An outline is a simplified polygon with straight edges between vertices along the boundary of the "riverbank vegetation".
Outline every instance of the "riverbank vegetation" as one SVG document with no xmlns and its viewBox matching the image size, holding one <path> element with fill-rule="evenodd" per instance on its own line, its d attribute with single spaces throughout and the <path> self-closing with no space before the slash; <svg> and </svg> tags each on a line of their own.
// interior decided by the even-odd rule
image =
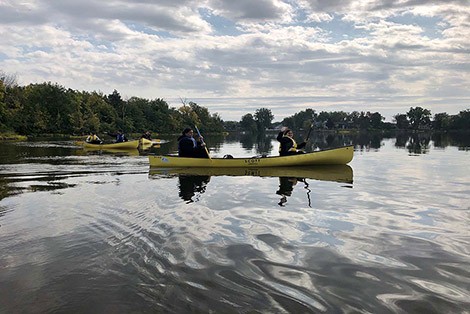
<svg viewBox="0 0 470 314">
<path fill-rule="evenodd" d="M 170 107 L 165 100 L 158 98 L 151 100 L 135 97 L 124 100 L 116 89 L 109 96 L 99 92 L 76 91 L 50 82 L 19 86 L 14 78 L 0 71 L 0 134 L 9 135 L 4 137 L 14 137 L 18 135 L 60 134 L 83 135 L 92 132 L 102 133 L 123 130 L 127 133 L 139 133 L 147 130 L 160 134 L 179 133 L 184 127 L 197 125 L 204 133 L 221 133 L 227 131 L 238 131 L 254 133 L 280 129 L 281 125 L 295 129 L 340 130 L 392 130 L 396 129 L 413 130 L 468 130 L 470 126 L 470 110 L 466 110 L 454 115 L 439 113 L 432 116 L 431 111 L 420 107 L 412 108 L 407 112 L 395 115 L 394 123 L 384 122 L 384 117 L 378 112 L 354 111 L 350 113 L 341 111 L 327 112 L 318 112 L 311 108 L 299 112 L 278 122 L 273 122 L 274 116 L 269 108 L 258 108 L 254 114 L 248 113 L 241 117 L 240 121 L 223 121 L 218 113 L 210 113 L 208 109 L 193 102 L 182 101 L 182 105 L 178 108 Z"/>
</svg>

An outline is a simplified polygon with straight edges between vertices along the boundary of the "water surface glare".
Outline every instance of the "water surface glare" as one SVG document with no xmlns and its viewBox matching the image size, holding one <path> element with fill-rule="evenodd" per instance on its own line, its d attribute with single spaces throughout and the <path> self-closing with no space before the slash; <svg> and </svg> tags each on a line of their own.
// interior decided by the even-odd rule
<svg viewBox="0 0 470 314">
<path fill-rule="evenodd" d="M 84 151 L 68 141 L 48 142 L 0 143 L 0 313 L 123 313 L 186 312 L 341 313 L 469 313 L 470 301 L 470 182 L 469 151 L 454 146 L 436 147 L 431 141 L 425 153 L 412 152 L 396 145 L 396 139 L 382 139 L 379 148 L 357 147 L 350 166 L 304 169 L 302 178 L 296 171 L 293 177 L 273 174 L 265 176 L 229 174 L 209 175 L 149 170 L 147 152 L 134 154 Z M 251 148 L 242 143 L 221 141 L 212 154 L 248 156 L 257 154 L 255 143 Z M 149 153 L 161 153 L 165 144 Z M 273 140 L 270 153 L 274 154 L 277 146 Z"/>
</svg>

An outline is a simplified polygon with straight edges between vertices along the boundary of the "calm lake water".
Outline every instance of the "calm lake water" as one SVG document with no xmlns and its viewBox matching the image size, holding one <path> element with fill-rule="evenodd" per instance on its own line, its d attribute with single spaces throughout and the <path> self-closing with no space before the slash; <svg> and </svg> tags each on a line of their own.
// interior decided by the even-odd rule
<svg viewBox="0 0 470 314">
<path fill-rule="evenodd" d="M 0 313 L 186 313 L 190 312 L 243 313 L 470 313 L 470 154 L 468 136 L 452 137 L 400 136 L 389 138 L 378 136 L 353 137 L 315 136 L 309 149 L 354 143 L 356 147 L 353 161 L 346 167 L 321 167 L 271 173 L 202 173 L 186 174 L 149 170 L 147 154 L 172 152 L 176 147 L 174 141 L 141 153 L 137 151 L 126 154 L 114 152 L 86 151 L 69 141 L 37 141 L 0 144 Z M 212 155 L 252 156 L 267 153 L 276 154 L 277 144 L 272 136 L 266 139 L 241 138 L 207 139 Z"/>
</svg>

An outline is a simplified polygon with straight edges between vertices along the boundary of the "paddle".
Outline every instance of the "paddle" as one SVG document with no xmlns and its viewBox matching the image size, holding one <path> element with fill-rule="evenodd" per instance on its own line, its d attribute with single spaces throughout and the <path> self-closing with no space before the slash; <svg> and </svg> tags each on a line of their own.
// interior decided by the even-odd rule
<svg viewBox="0 0 470 314">
<path fill-rule="evenodd" d="M 314 125 L 314 121 L 312 116 L 312 120 L 309 131 L 308 130 L 307 138 L 305 140 L 306 143 L 308 141 L 312 130 Z"/>
<path fill-rule="evenodd" d="M 203 137 L 202 137 L 200 132 L 196 125 L 195 124 L 195 128 L 197 132 L 199 137 L 200 137 L 202 145 L 203 143 L 204 145 L 204 147 L 206 152 L 209 159 L 211 160 L 211 156 L 210 158 L 209 152 L 204 142 Z"/>
<path fill-rule="evenodd" d="M 309 140 L 310 134 L 312 130 L 313 126 L 313 124 L 311 125 L 306 138 L 304 141 L 307 142 Z"/>
</svg>

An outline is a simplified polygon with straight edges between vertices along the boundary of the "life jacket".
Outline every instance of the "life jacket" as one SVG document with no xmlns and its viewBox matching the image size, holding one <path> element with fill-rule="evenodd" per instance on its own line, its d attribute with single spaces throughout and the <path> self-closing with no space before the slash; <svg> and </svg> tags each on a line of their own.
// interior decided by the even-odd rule
<svg viewBox="0 0 470 314">
<path fill-rule="evenodd" d="M 288 138 L 292 143 L 292 147 L 287 151 L 290 152 L 297 152 L 297 145 L 296 141 L 292 138 L 285 135 L 285 136 L 282 137 L 284 138 Z M 279 151 L 281 154 L 282 150 L 282 142 L 281 145 L 279 147 Z"/>
<path fill-rule="evenodd" d="M 95 135 L 89 135 L 86 140 L 87 142 L 96 141 L 98 140 L 98 137 Z"/>
</svg>

